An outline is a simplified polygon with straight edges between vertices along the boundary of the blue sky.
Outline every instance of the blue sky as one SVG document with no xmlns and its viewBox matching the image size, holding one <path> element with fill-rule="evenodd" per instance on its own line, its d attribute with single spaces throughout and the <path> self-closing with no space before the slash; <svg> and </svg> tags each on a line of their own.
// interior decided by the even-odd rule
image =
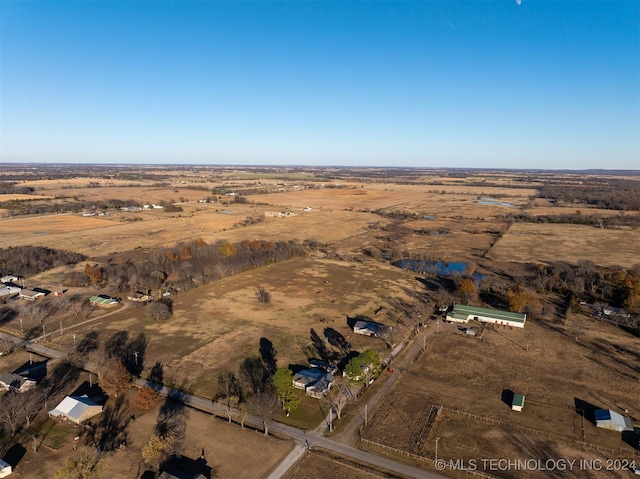
<svg viewBox="0 0 640 479">
<path fill-rule="evenodd" d="M 568 169 L 602 168 L 640 169 L 640 1 L 632 1 L 448 1 L 308 2 L 100 1 L 0 1 L 0 162 L 59 162 L 341 165 Z"/>
</svg>

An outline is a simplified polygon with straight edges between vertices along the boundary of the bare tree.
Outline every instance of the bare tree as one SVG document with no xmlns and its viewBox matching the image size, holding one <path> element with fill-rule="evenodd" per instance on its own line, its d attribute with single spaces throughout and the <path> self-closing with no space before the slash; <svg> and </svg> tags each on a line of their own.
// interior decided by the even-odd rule
<svg viewBox="0 0 640 479">
<path fill-rule="evenodd" d="M 278 406 L 278 398 L 274 393 L 270 391 L 260 392 L 251 397 L 248 402 L 249 409 L 262 420 L 264 429 L 264 435 L 268 437 L 269 429 L 269 425 Z"/>
<path fill-rule="evenodd" d="M 75 320 L 80 319 L 82 320 L 88 318 L 92 311 L 92 309 L 88 299 L 78 294 L 73 294 L 75 295 L 69 297 L 68 309 L 73 313 Z"/>
<path fill-rule="evenodd" d="M 33 323 L 42 324 L 52 313 L 51 303 L 46 300 L 41 300 L 37 301 L 28 301 L 24 302 L 18 306 L 19 315 L 28 317 Z"/>
<path fill-rule="evenodd" d="M 352 392 L 347 381 L 342 376 L 337 376 L 335 379 L 334 386 L 324 393 L 324 397 L 336 413 L 338 419 L 341 419 L 342 412 L 349 403 L 355 399 L 355 397 Z"/>
<path fill-rule="evenodd" d="M 242 397 L 240 382 L 239 381 L 233 372 L 224 372 L 218 376 L 218 391 L 216 395 L 213 399 L 215 401 L 221 402 L 225 407 L 228 417 L 228 421 L 231 422 L 234 408 L 238 406 L 241 401 Z"/>
<path fill-rule="evenodd" d="M 23 410 L 23 415 L 27 428 L 29 428 L 33 419 L 34 419 L 43 407 L 44 397 L 41 391 L 37 387 L 36 389 L 32 389 L 22 394 Z"/>
<path fill-rule="evenodd" d="M 9 429 L 11 436 L 14 436 L 24 421 L 24 407 L 23 400 L 18 393 L 8 391 L 0 400 L 0 422 L 4 423 Z"/>
<path fill-rule="evenodd" d="M 149 306 L 147 311 L 149 318 L 155 321 L 163 321 L 168 319 L 172 316 L 169 308 L 166 304 L 159 302 L 154 302 Z"/>
<path fill-rule="evenodd" d="M 254 394 L 264 390 L 270 386 L 270 375 L 261 358 L 256 356 L 248 357 L 240 364 L 240 372 L 241 376 L 249 390 Z"/>
<path fill-rule="evenodd" d="M 98 457 L 95 451 L 88 448 L 83 448 L 79 451 L 77 459 L 67 458 L 65 461 L 62 469 L 56 472 L 55 479 L 93 479 L 98 477 L 100 470 L 98 463 Z"/>
<path fill-rule="evenodd" d="M 266 305 L 270 304 L 271 300 L 271 293 L 270 293 L 262 287 L 258 286 L 255 293 L 258 300 L 260 304 L 265 305 Z"/>
</svg>

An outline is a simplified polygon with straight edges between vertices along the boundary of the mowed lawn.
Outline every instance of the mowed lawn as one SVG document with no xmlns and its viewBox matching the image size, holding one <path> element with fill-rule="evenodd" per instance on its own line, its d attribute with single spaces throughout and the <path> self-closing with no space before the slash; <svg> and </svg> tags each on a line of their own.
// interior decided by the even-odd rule
<svg viewBox="0 0 640 479">
<path fill-rule="evenodd" d="M 323 339 L 325 329 L 331 328 L 346 338 L 354 350 L 360 351 L 369 347 L 375 348 L 384 357 L 388 352 L 387 346 L 380 340 L 353 334 L 347 323 L 347 317 L 364 314 L 395 328 L 394 340 L 399 341 L 407 334 L 406 328 L 396 328 L 386 314 L 374 315 L 378 306 L 385 306 L 391 312 L 387 299 L 407 299 L 403 289 L 417 286 L 414 277 L 398 268 L 347 263 L 308 257 L 301 257 L 250 271 L 174 296 L 174 316 L 166 322 L 154 322 L 147 318 L 146 309 L 129 309 L 74 330 L 79 337 L 92 328 L 98 330 L 103 343 L 117 331 L 127 331 L 130 339 L 142 332 L 150 340 L 143 360 L 147 371 L 156 361 L 164 364 L 165 378 L 176 384 L 184 384 L 197 393 L 207 397 L 215 392 L 216 375 L 224 371 L 237 371 L 238 366 L 245 357 L 259 354 L 260 340 L 264 338 L 271 342 L 277 353 L 278 367 L 294 364 L 306 365 L 310 356 L 311 328 Z M 272 294 L 271 305 L 259 305 L 254 291 L 260 285 Z M 62 347 L 71 347 L 71 333 L 50 338 Z"/>
</svg>

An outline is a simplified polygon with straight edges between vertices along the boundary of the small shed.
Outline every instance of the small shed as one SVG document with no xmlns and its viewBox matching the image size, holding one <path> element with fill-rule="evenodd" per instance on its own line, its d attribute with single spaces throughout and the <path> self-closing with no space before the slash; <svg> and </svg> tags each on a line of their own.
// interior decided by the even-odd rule
<svg viewBox="0 0 640 479">
<path fill-rule="evenodd" d="M 634 429 L 631 419 L 616 412 L 611 410 L 596 410 L 594 413 L 597 427 L 613 430 L 620 432 L 627 431 L 633 431 Z"/>
<path fill-rule="evenodd" d="M 524 408 L 525 399 L 525 395 L 519 394 L 514 394 L 512 402 L 512 410 L 518 411 L 522 411 L 523 406 Z"/>
<path fill-rule="evenodd" d="M 9 476 L 12 472 L 12 466 L 6 462 L 0 459 L 0 478 L 3 478 Z"/>
</svg>

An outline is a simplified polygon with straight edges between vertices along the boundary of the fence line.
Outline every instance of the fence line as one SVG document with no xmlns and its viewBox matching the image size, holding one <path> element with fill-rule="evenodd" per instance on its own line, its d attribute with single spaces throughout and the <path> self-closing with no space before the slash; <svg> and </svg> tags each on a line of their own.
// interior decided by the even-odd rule
<svg viewBox="0 0 640 479">
<path fill-rule="evenodd" d="M 410 452 L 395 448 L 391 446 L 373 441 L 369 440 L 370 439 L 361 438 L 360 441 L 371 446 L 377 447 L 385 450 L 417 460 L 435 465 L 436 460 L 426 456 L 418 455 Z M 484 479 L 496 479 L 495 477 L 479 471 L 475 470 L 465 469 L 461 469 L 461 471 Z M 446 463 L 448 464 L 448 460 L 442 459 Z"/>
<path fill-rule="evenodd" d="M 585 441 L 580 441 L 569 437 L 538 430 L 524 426 L 515 425 L 511 423 L 497 419 L 489 418 L 471 413 L 441 406 L 443 411 L 461 416 L 470 418 L 487 423 L 499 425 L 525 432 L 550 439 L 554 439 L 563 442 L 569 442 L 579 446 L 613 454 L 623 454 L 635 456 L 639 454 L 637 452 L 626 448 L 613 448 L 589 443 Z"/>
</svg>

